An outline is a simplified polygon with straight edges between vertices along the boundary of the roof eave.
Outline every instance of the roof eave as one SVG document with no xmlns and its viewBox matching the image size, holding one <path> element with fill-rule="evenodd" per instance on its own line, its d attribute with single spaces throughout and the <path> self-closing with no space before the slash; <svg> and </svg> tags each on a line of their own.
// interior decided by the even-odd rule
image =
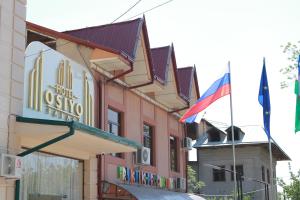
<svg viewBox="0 0 300 200">
<path fill-rule="evenodd" d="M 26 28 L 29 30 L 34 31 L 38 33 L 42 33 L 46 35 L 48 35 L 57 39 L 59 38 L 63 39 L 82 45 L 95 49 L 96 48 L 101 49 L 108 52 L 113 53 L 118 55 L 128 62 L 128 64 L 132 65 L 133 61 L 133 59 L 124 52 L 122 51 L 117 51 L 117 50 L 102 46 L 98 44 L 96 44 L 87 40 L 84 40 L 77 37 L 72 36 L 68 34 L 56 31 L 39 25 L 35 24 L 31 22 L 26 21 Z"/>
<path fill-rule="evenodd" d="M 200 149 L 210 149 L 223 148 L 227 148 L 232 146 L 232 143 L 220 143 L 218 144 L 205 144 L 194 146 L 193 147 L 193 148 Z M 263 141 L 259 142 L 235 142 L 235 146 L 247 146 L 262 145 L 266 145 L 269 143 L 266 141 Z M 279 161 L 287 160 L 287 161 L 292 159 L 280 148 L 280 146 L 273 142 L 271 143 L 276 146 L 279 150 L 280 152 L 282 157 L 284 157 L 285 158 Z"/>
<path fill-rule="evenodd" d="M 175 52 L 173 44 L 171 46 L 171 58 L 173 65 L 172 63 L 174 74 L 175 82 L 178 96 L 184 100 L 187 104 L 188 105 L 189 103 L 188 98 L 183 95 L 182 94 L 180 91 L 178 76 L 177 71 L 177 65 L 175 56 Z"/>
</svg>

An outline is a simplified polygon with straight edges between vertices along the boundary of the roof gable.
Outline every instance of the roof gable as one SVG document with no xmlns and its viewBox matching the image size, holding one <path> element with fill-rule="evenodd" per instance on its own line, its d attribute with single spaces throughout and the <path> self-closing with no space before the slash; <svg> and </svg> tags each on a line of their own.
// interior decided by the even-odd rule
<svg viewBox="0 0 300 200">
<path fill-rule="evenodd" d="M 191 92 L 192 77 L 193 73 L 193 67 L 184 67 L 186 68 L 181 68 L 177 69 L 179 85 L 180 87 L 180 91 L 185 97 L 190 98 Z"/>
<path fill-rule="evenodd" d="M 167 71 L 168 73 L 167 67 L 169 63 L 170 51 L 170 46 L 164 46 L 166 47 L 153 48 L 151 49 L 151 53 L 153 65 L 153 71 L 155 76 L 161 83 L 165 84 L 167 79 Z"/>
<path fill-rule="evenodd" d="M 138 37 L 144 20 L 141 18 L 139 18 L 134 20 L 117 23 L 98 26 L 79 29 L 67 31 L 63 32 L 65 33 L 91 42 L 108 47 L 126 54 L 133 59 L 135 58 L 135 54 L 137 42 Z"/>
<path fill-rule="evenodd" d="M 177 69 L 179 85 L 180 87 L 180 92 L 191 101 L 193 97 L 194 98 L 196 99 L 200 98 L 198 83 L 197 79 L 196 68 L 194 67 L 188 66 L 190 67 L 186 67 Z M 192 94 L 193 92 L 193 86 L 196 94 Z M 191 96 L 194 95 L 196 96 Z M 193 101 L 192 103 L 194 103 Z"/>
</svg>

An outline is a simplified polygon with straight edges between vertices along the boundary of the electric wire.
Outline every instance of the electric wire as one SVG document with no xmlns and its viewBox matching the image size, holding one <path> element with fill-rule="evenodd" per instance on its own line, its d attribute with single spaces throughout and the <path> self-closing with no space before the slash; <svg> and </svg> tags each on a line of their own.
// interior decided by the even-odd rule
<svg viewBox="0 0 300 200">
<path fill-rule="evenodd" d="M 136 3 L 129 8 L 122 14 L 111 22 L 111 24 L 115 22 L 130 11 L 131 10 L 138 4 L 143 0 L 138 0 Z"/>
<path fill-rule="evenodd" d="M 142 12 L 127 19 L 128 20 L 138 16 L 145 13 L 149 12 L 153 10 L 169 3 L 175 0 L 170 0 L 168 1 L 167 1 L 163 3 Z M 136 6 L 136 5 L 142 1 L 143 0 L 140 0 L 138 1 L 125 12 L 117 18 L 110 23 L 113 23 L 117 20 L 123 16 Z M 49 47 L 50 48 L 46 49 L 34 54 L 26 55 L 25 58 L 30 57 L 36 55 L 37 55 L 42 52 L 46 52 L 51 50 L 55 50 Z M 64 46 L 70 43 L 72 43 L 72 41 L 68 41 L 68 42 L 55 46 L 57 47 L 55 48 Z"/>
<path fill-rule="evenodd" d="M 165 5 L 175 0 L 170 0 L 168 1 L 167 1 L 163 3 L 153 7 L 149 9 L 135 15 L 127 19 L 128 20 L 129 20 L 138 16 L 142 14 L 144 14 L 153 10 L 160 7 Z"/>
<path fill-rule="evenodd" d="M 49 47 L 48 48 L 37 53 L 32 54 L 28 55 L 25 55 L 25 58 L 40 54 L 41 53 L 48 52 L 46 51 L 54 50 L 54 51 L 56 50 Z M 64 44 L 56 45 L 56 49 L 58 47 L 64 46 L 70 43 L 72 43 L 72 41 L 67 41 L 69 42 L 62 43 Z"/>
</svg>

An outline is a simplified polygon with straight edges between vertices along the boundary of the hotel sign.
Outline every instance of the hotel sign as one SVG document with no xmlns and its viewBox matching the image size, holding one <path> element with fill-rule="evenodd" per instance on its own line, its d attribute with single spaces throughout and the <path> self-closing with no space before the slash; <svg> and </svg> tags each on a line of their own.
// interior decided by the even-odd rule
<svg viewBox="0 0 300 200">
<path fill-rule="evenodd" d="M 93 126 L 94 100 L 94 91 L 93 80 L 91 75 L 87 68 L 75 62 L 58 52 L 39 42 L 33 42 L 26 48 L 25 66 L 24 95 L 23 116 L 47 119 L 57 119 L 69 121 L 72 120 L 79 121 L 88 125 Z"/>
</svg>

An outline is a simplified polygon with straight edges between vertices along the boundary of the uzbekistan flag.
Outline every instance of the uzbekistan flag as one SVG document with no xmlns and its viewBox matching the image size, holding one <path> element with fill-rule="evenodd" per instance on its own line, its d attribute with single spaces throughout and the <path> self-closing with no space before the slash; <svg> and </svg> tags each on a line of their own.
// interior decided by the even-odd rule
<svg viewBox="0 0 300 200">
<path fill-rule="evenodd" d="M 197 101 L 185 114 L 181 117 L 180 122 L 186 123 L 190 123 L 197 122 L 198 116 L 197 118 L 198 113 L 202 111 L 208 107 L 211 104 L 220 98 L 226 95 L 230 94 L 230 73 L 227 71 L 222 77 L 214 82 L 210 87 Z"/>
</svg>

